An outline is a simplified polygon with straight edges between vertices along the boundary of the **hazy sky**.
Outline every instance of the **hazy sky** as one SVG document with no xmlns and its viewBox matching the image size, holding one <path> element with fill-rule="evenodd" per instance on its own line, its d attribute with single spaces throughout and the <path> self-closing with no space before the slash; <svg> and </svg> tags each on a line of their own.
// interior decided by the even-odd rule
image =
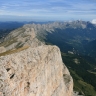
<svg viewBox="0 0 96 96">
<path fill-rule="evenodd" d="M 66 20 L 75 20 L 79 19 L 84 20 L 89 20 L 96 19 L 96 0 L 0 0 L 0 21 L 7 20 L 7 21 L 11 21 L 15 20 L 14 21 L 18 20 L 23 21 L 52 21 L 56 20 L 54 21 L 63 20 L 61 21 Z"/>
</svg>

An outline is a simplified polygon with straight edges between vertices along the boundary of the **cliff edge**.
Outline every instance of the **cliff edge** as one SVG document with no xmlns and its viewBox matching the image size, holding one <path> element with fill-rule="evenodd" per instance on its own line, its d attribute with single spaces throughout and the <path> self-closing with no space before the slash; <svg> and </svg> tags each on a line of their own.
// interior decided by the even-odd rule
<svg viewBox="0 0 96 96">
<path fill-rule="evenodd" d="M 37 39 L 33 32 L 31 35 L 31 31 L 34 32 L 34 30 L 32 29 L 24 30 L 22 34 L 21 30 L 20 28 L 19 32 L 20 30 L 19 34 L 16 30 L 14 31 L 18 33 L 15 33 L 13 32 L 9 34 L 10 35 L 6 37 L 4 41 L 6 46 L 3 46 L 7 51 L 3 53 L 0 53 L 0 92 L 0 96 L 73 96 L 73 81 L 68 70 L 64 64 L 63 64 L 60 51 L 58 47 L 49 45 L 45 45 Z M 10 40 L 14 37 L 15 39 L 13 44 Z M 11 44 L 8 45 L 8 39 L 11 43 Z M 16 49 L 17 44 L 19 47 L 17 48 Z M 27 47 L 25 49 L 25 46 L 29 46 Z M 18 45 L 18 44 L 22 44 L 20 45 Z M 24 35 L 27 34 L 26 36 Z M 23 38 L 22 36 L 23 34 Z M 3 43 L 2 45 L 4 45 Z M 21 51 L 20 49 L 21 47 Z M 10 51 L 11 50 L 13 51 Z"/>
</svg>

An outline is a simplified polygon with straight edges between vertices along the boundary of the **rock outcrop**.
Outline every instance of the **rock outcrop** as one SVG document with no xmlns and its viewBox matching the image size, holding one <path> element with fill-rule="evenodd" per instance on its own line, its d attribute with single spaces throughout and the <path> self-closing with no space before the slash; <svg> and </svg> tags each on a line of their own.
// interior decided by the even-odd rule
<svg viewBox="0 0 96 96">
<path fill-rule="evenodd" d="M 43 45 L 44 41 L 43 43 L 39 41 L 36 37 L 36 32 L 35 34 L 34 29 L 32 26 L 31 28 L 27 27 L 21 27 L 23 28 L 19 28 L 11 32 L 5 37 L 3 41 L 0 45 L 2 49 L 3 48 L 4 49 L 5 47 L 6 51 L 10 50 L 17 49 L 24 46 L 31 46 L 32 48 L 35 47 L 42 45 Z"/>
<path fill-rule="evenodd" d="M 23 45 L 29 44 L 30 46 L 30 47 L 19 52 L 14 52 L 12 55 L 12 51 L 10 55 L 3 54 L 6 56 L 1 56 L 0 59 L 0 96 L 72 96 L 73 94 L 73 81 L 68 70 L 62 61 L 60 51 L 58 47 L 49 45 L 44 45 L 42 42 L 38 41 L 38 40 L 34 34 L 33 32 L 32 35 L 33 36 L 26 35 L 25 37 L 29 37 L 26 39 L 28 39 L 27 43 L 23 43 L 26 41 L 25 38 L 22 38 L 21 34 L 24 35 L 24 34 L 28 32 L 30 35 L 32 30 L 32 33 L 34 29 L 29 29 L 26 31 L 24 31 L 24 33 L 19 34 L 18 32 L 16 33 L 10 33 L 5 40 L 10 40 L 10 38 L 14 37 L 18 38 L 17 41 L 21 41 Z M 10 49 L 15 48 L 13 47 L 7 47 Z M 11 46 L 13 43 L 10 45 Z"/>
<path fill-rule="evenodd" d="M 1 47 L 0 48 L 0 53 L 2 53 L 6 51 L 6 50 L 3 46 Z"/>
</svg>

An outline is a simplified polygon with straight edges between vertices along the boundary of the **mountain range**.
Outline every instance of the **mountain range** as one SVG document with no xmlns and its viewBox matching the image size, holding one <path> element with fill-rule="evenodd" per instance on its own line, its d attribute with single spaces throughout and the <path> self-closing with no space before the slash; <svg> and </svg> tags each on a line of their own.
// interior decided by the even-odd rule
<svg viewBox="0 0 96 96">
<path fill-rule="evenodd" d="M 89 22 L 77 20 L 78 21 L 64 22 L 54 22 L 40 23 L 35 23 L 31 22 L 30 24 L 25 24 L 24 22 L 25 25 L 22 24 L 18 27 L 22 27 L 21 28 L 14 30 L 13 29 L 8 31 L 6 36 L 1 36 L 1 42 L 0 46 L 3 46 L 2 50 L 6 52 L 3 53 L 4 54 L 0 53 L 1 56 L 5 54 L 7 52 L 9 54 L 11 49 L 11 52 L 15 52 L 13 51 L 17 49 L 15 48 L 21 48 L 27 45 L 28 47 L 29 45 L 35 47 L 37 46 L 37 38 L 40 41 L 44 42 L 48 45 L 57 45 L 60 49 L 63 61 L 68 68 L 73 78 L 74 82 L 74 90 L 79 92 L 79 93 L 84 95 L 87 96 L 95 96 L 96 92 L 96 69 L 95 71 L 96 67 L 96 25 Z M 35 31 L 36 36 L 37 37 L 32 40 L 36 43 L 32 43 L 31 40 L 31 35 L 35 37 L 34 33 Z M 6 33 L 2 31 L 1 33 L 4 34 Z M 6 28 L 6 25 L 5 27 L 7 30 L 11 28 Z M 31 29 L 33 33 L 30 33 Z M 42 44 L 40 43 L 38 43 L 38 44 Z M 23 27 L 20 26 L 22 25 Z M 11 31 L 13 32 L 10 32 Z M 26 33 L 23 33 L 24 32 Z"/>
</svg>

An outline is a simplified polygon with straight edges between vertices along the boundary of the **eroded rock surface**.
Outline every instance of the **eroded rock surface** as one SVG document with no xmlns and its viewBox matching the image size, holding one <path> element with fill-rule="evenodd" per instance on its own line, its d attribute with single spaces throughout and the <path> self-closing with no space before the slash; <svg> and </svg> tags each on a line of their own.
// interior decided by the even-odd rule
<svg viewBox="0 0 96 96">
<path fill-rule="evenodd" d="M 0 53 L 2 53 L 6 51 L 5 47 L 3 46 L 1 47 L 0 48 Z"/>
<path fill-rule="evenodd" d="M 31 47 L 18 53 L 13 54 L 1 57 L 0 58 L 0 96 L 72 96 L 73 88 L 73 82 L 68 70 L 67 69 L 66 67 L 62 62 L 60 51 L 56 46 L 52 46 L 42 45 L 44 46 L 39 46 L 35 48 L 31 48 Z M 64 79 L 63 77 L 64 75 Z"/>
<path fill-rule="evenodd" d="M 64 64 L 63 63 L 61 58 L 61 54 L 59 48 L 55 46 L 48 45 L 44 45 L 44 43 L 43 43 L 36 38 L 37 30 L 38 32 L 42 29 L 37 26 L 38 28 L 35 29 L 35 25 L 34 27 L 30 25 L 31 26 L 27 25 L 13 31 L 5 38 L 4 37 L 4 42 L 2 42 L 0 46 L 6 48 L 7 51 L 1 54 L 0 55 L 0 96 L 72 96 L 73 94 L 73 81 L 68 70 Z M 45 27 L 42 25 L 45 29 L 46 25 Z"/>
</svg>

